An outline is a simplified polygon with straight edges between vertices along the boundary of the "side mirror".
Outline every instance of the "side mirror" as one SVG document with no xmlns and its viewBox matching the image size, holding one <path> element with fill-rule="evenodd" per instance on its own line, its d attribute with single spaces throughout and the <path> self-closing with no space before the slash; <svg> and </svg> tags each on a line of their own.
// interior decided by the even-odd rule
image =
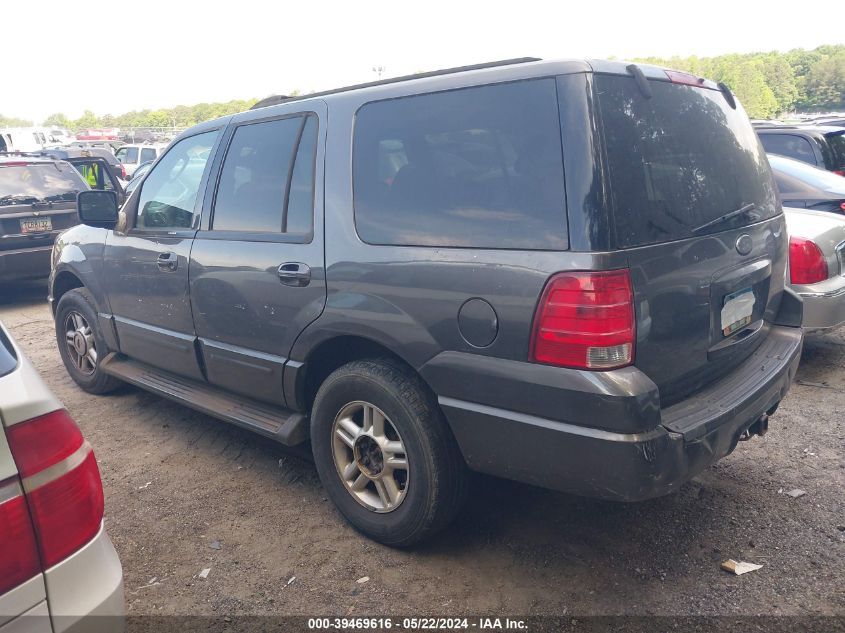
<svg viewBox="0 0 845 633">
<path fill-rule="evenodd" d="M 77 195 L 77 211 L 80 222 L 89 226 L 101 228 L 114 228 L 118 220 L 118 202 L 117 195 L 114 191 L 98 190 L 81 191 Z"/>
</svg>

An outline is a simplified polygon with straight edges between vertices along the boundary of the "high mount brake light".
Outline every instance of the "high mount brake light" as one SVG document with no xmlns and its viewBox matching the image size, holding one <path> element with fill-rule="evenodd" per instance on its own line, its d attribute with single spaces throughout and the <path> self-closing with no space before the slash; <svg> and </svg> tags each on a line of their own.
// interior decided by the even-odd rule
<svg viewBox="0 0 845 633">
<path fill-rule="evenodd" d="M 609 370 L 629 365 L 633 362 L 635 341 L 635 323 L 632 287 L 628 269 L 596 272 L 574 272 L 558 273 L 549 279 L 541 297 L 534 319 L 530 350 L 530 360 L 541 363 L 591 370 Z"/>
</svg>

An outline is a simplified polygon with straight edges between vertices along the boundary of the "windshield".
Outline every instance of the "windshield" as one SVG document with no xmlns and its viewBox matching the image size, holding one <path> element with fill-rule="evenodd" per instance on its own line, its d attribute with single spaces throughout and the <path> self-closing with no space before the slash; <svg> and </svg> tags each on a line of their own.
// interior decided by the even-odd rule
<svg viewBox="0 0 845 633">
<path fill-rule="evenodd" d="M 595 82 L 604 131 L 613 204 L 612 211 L 616 241 L 619 247 L 630 247 L 682 239 L 697 235 L 717 232 L 775 216 L 781 211 L 768 162 L 743 108 L 732 109 L 721 92 L 658 81 L 649 81 L 654 97 L 645 99 L 630 76 L 596 75 Z M 748 210 L 721 221 L 722 216 L 744 208 Z"/>
<path fill-rule="evenodd" d="M 0 204 L 29 204 L 33 202 L 71 200 L 75 200 L 77 193 L 88 188 L 75 169 L 67 163 L 55 162 L 46 162 L 21 165 L 5 166 L 0 165 Z"/>
<path fill-rule="evenodd" d="M 834 193 L 845 196 L 845 178 L 825 170 L 814 167 L 803 162 L 776 155 L 770 153 L 768 157 L 781 193 L 814 192 L 820 189 L 824 191 Z"/>
</svg>

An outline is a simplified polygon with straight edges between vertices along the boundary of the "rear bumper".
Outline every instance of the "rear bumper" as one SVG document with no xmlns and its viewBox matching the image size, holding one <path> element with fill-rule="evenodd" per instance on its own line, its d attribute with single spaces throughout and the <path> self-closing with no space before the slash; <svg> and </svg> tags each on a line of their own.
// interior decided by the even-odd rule
<svg viewBox="0 0 845 633">
<path fill-rule="evenodd" d="M 808 330 L 823 330 L 837 327 L 845 323 L 845 277 L 839 276 L 827 282 L 819 291 L 810 291 L 808 286 L 804 286 L 798 293 L 802 298 L 804 307 L 804 327 Z"/>
<path fill-rule="evenodd" d="M 4 281 L 40 278 L 47 278 L 50 272 L 52 244 L 17 250 L 0 250 L 0 280 Z"/>
<path fill-rule="evenodd" d="M 635 501 L 667 494 L 734 449 L 741 434 L 768 412 L 772 412 L 786 393 L 798 367 L 803 338 L 801 328 L 774 326 L 755 353 L 729 375 L 682 402 L 657 412 L 660 422 L 646 432 L 628 433 L 603 430 L 444 396 L 439 400 L 470 469 L 566 492 L 623 501 Z M 578 413 L 581 417 L 591 414 L 596 418 L 605 415 L 605 410 L 622 411 L 597 397 L 589 411 Z M 640 403 L 650 410 L 650 398 L 642 398 Z"/>
<path fill-rule="evenodd" d="M 118 633 L 124 629 L 124 599 L 122 567 L 116 552 L 103 527 L 97 536 L 83 548 L 44 573 L 54 633 Z"/>
</svg>

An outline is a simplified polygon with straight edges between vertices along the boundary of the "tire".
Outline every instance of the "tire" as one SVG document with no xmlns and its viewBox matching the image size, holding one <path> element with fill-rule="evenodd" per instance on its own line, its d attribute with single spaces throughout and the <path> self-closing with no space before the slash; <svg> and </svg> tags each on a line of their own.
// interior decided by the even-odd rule
<svg viewBox="0 0 845 633">
<path fill-rule="evenodd" d="M 466 497 L 467 476 L 466 467 L 455 440 L 431 391 L 413 371 L 392 359 L 370 359 L 350 362 L 333 372 L 321 385 L 316 396 L 311 417 L 311 442 L 318 474 L 329 496 L 342 514 L 360 532 L 374 540 L 393 547 L 409 547 L 427 539 L 450 523 L 460 509 Z M 371 459 L 373 442 L 359 434 L 351 447 L 348 441 L 354 434 L 345 430 L 349 420 L 365 429 L 366 406 L 372 407 L 371 421 L 383 413 L 386 444 L 382 443 L 382 472 L 378 472 L 378 458 Z M 387 452 L 401 445 L 405 458 L 404 489 L 400 453 Z M 385 506 L 382 490 L 389 499 L 398 490 L 398 496 L 393 505 Z M 350 470 L 353 475 L 345 479 L 342 473 Z M 389 476 L 397 486 L 387 486 Z M 355 485 L 364 480 L 366 489 Z M 379 425 L 370 423 L 371 433 Z M 358 473 L 349 464 L 356 462 Z M 393 463 L 401 465 L 394 470 Z"/>
<path fill-rule="evenodd" d="M 109 350 L 102 335 L 94 303 L 89 292 L 83 288 L 76 288 L 65 293 L 61 298 L 56 309 L 55 326 L 57 344 L 65 367 L 72 379 L 84 390 L 93 394 L 105 394 L 115 390 L 124 384 L 118 379 L 103 372 L 100 367 L 100 361 L 105 357 Z M 71 328 L 85 340 L 86 354 L 81 354 L 68 335 Z M 79 337 L 74 334 L 74 341 Z M 86 358 L 80 362 L 82 355 Z M 93 346 L 93 354 L 89 353 Z"/>
</svg>

